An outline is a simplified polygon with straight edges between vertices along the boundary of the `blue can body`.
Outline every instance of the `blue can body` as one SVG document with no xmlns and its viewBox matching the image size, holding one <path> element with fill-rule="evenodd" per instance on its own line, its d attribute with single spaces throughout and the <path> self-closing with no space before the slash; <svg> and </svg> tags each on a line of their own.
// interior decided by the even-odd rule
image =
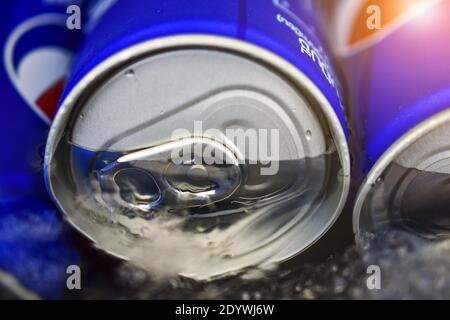
<svg viewBox="0 0 450 320">
<path fill-rule="evenodd" d="M 361 40 L 355 43 L 346 43 L 347 48 L 344 52 L 344 63 L 349 83 L 352 88 L 351 97 L 353 105 L 353 125 L 358 135 L 359 142 L 364 150 L 360 165 L 362 171 L 368 173 L 386 151 L 410 130 L 440 112 L 447 110 L 450 106 L 450 42 L 447 34 L 450 29 L 450 22 L 447 16 L 450 9 L 450 1 L 425 2 L 421 12 L 412 4 L 403 4 L 404 8 L 397 13 L 402 19 L 398 18 L 399 23 L 393 23 L 379 30 L 370 38 Z M 386 11 L 396 6 L 390 1 L 384 1 L 382 9 Z M 361 5 L 361 10 L 354 21 L 364 21 L 359 18 L 365 14 L 365 8 Z M 357 31 L 365 30 L 365 25 L 354 24 Z"/>
<path fill-rule="evenodd" d="M 0 95 L 2 99 L 0 110 L 0 116 L 3 120 L 0 129 L 0 143 L 4 153 L 0 160 L 0 269 L 12 274 L 28 288 L 47 298 L 56 298 L 62 292 L 66 277 L 66 266 L 78 262 L 78 256 L 64 235 L 62 222 L 57 212 L 51 204 L 46 193 L 43 178 L 43 158 L 49 126 L 65 81 L 69 64 L 80 32 L 72 32 L 66 27 L 67 9 L 69 3 L 39 0 L 2 1 L 2 9 L 0 13 L 0 39 L 2 58 L 0 70 Z M 81 4 L 78 0 L 69 4 Z"/>
<path fill-rule="evenodd" d="M 83 28 L 86 33 L 86 39 L 79 55 L 65 93 L 68 94 L 78 82 L 100 63 L 119 51 L 144 41 L 175 35 L 195 34 L 216 35 L 244 41 L 259 46 L 276 54 L 295 66 L 314 82 L 328 100 L 340 121 L 342 128 L 346 132 L 345 120 L 339 93 L 339 86 L 323 43 L 314 7 L 314 1 L 244 0 L 167 0 L 163 1 L 110 0 L 106 1 L 91 1 L 87 23 Z"/>
</svg>

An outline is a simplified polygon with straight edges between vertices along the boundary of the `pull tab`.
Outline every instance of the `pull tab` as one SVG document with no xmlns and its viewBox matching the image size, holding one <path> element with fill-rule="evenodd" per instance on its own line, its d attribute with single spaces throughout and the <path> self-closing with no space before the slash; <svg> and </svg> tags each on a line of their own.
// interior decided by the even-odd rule
<svg viewBox="0 0 450 320">
<path fill-rule="evenodd" d="M 98 178 L 104 202 L 113 208 L 121 208 L 134 211 L 155 212 L 162 210 L 167 211 L 207 206 L 224 200 L 231 196 L 242 183 L 243 170 L 237 157 L 226 146 L 211 139 L 202 137 L 203 138 L 187 138 L 131 153 L 124 156 L 100 170 Z"/>
</svg>

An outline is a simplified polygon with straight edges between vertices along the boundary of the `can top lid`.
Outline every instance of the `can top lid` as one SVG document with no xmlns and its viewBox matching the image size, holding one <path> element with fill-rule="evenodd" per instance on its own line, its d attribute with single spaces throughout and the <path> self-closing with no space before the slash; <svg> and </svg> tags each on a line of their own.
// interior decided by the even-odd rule
<svg viewBox="0 0 450 320">
<path fill-rule="evenodd" d="M 295 88 L 271 70 L 255 62 L 236 55 L 209 49 L 188 49 L 164 53 L 144 59 L 124 69 L 99 87 L 79 111 L 80 116 L 74 123 L 72 133 L 72 143 L 88 150 L 129 151 L 157 145 L 173 138 L 182 129 L 199 136 L 209 129 L 209 134 L 214 134 L 214 128 L 224 133 L 228 129 L 257 130 L 266 130 L 275 129 L 279 131 L 281 141 L 285 142 L 280 150 L 280 160 L 289 160 L 293 158 L 315 157 L 326 152 L 327 138 L 321 123 L 307 100 L 296 92 Z"/>
</svg>

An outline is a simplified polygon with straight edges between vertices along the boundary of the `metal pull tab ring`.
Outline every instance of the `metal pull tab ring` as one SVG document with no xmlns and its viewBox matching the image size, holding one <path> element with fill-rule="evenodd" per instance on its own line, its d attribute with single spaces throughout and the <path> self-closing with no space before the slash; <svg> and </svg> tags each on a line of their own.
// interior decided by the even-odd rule
<svg viewBox="0 0 450 320">
<path fill-rule="evenodd" d="M 112 208 L 118 207 L 129 210 L 146 212 L 164 210 L 189 208 L 206 206 L 226 199 L 232 195 L 242 183 L 243 171 L 238 152 L 232 152 L 230 148 L 212 139 L 203 137 L 189 137 L 167 143 L 128 154 L 111 163 L 101 170 L 98 178 L 104 201 Z"/>
</svg>

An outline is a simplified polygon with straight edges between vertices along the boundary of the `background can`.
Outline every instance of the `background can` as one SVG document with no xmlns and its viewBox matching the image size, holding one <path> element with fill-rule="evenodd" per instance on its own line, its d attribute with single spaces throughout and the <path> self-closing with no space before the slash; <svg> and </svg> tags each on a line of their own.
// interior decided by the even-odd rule
<svg viewBox="0 0 450 320">
<path fill-rule="evenodd" d="M 18 1 L 3 1 L 0 16 L 0 37 L 1 51 L 0 84 L 1 100 L 0 115 L 2 122 L 0 129 L 0 144 L 3 151 L 0 163 L 0 269 L 12 275 L 26 287 L 44 297 L 57 298 L 65 287 L 66 266 L 77 261 L 77 254 L 69 244 L 63 233 L 63 227 L 57 212 L 47 195 L 43 177 L 43 160 L 46 140 L 51 119 L 56 109 L 79 33 L 70 31 L 66 26 L 66 9 L 71 4 L 81 4 L 80 1 Z"/>
<path fill-rule="evenodd" d="M 71 223 L 105 250 L 148 269 L 160 260 L 165 262 L 158 268 L 204 278 L 238 270 L 244 267 L 283 261 L 309 248 L 329 229 L 341 212 L 348 194 L 350 175 L 350 163 L 346 137 L 346 129 L 338 82 L 331 65 L 316 18 L 313 1 L 163 1 L 92 1 L 85 30 L 85 40 L 65 92 L 47 144 L 45 167 L 49 191 Z M 280 129 L 282 142 L 281 161 L 302 161 L 303 179 L 295 192 L 305 191 L 305 202 L 295 205 L 291 202 L 272 203 L 264 184 L 278 189 L 293 189 L 290 180 L 298 180 L 299 170 L 291 171 L 285 169 L 270 181 L 256 176 L 252 192 L 245 185 L 233 190 L 224 198 L 235 200 L 235 207 L 226 207 L 231 211 L 238 211 L 247 204 L 268 201 L 263 207 L 284 206 L 277 218 L 267 215 L 257 226 L 235 221 L 231 215 L 221 215 L 214 224 L 226 229 L 229 224 L 241 229 L 241 234 L 225 237 L 232 240 L 227 246 L 217 245 L 218 234 L 199 231 L 201 244 L 190 250 L 175 250 L 169 246 L 176 240 L 170 238 L 157 249 L 164 251 L 165 257 L 158 256 L 143 230 L 151 230 L 150 238 L 161 231 L 162 225 L 152 229 L 147 224 L 156 219 L 152 214 L 135 214 L 144 204 L 134 203 L 134 207 L 126 206 L 125 200 L 116 194 L 119 171 L 114 171 L 112 179 L 103 179 L 104 172 L 115 166 L 126 170 L 122 162 L 135 163 L 138 158 L 158 150 L 164 152 L 170 133 L 186 126 L 192 131 L 195 120 L 203 121 L 205 129 L 236 127 L 243 129 Z M 197 216 L 210 217 L 210 203 L 196 204 Z M 211 222 L 194 222 L 197 230 L 209 230 Z M 181 237 L 180 243 L 197 244 L 197 233 L 193 239 Z M 113 183 L 106 193 L 102 183 L 106 180 Z M 178 207 L 184 200 L 184 193 L 173 204 Z M 146 175 L 139 171 L 133 177 L 139 180 Z M 210 254 L 210 248 L 217 248 L 221 254 Z M 309 195 L 309 189 L 315 188 L 318 194 Z M 127 212 L 120 212 L 122 204 Z M 169 263 L 166 252 L 171 252 Z M 153 183 L 149 177 L 146 185 Z M 175 231 L 168 232 L 174 238 Z"/>
<path fill-rule="evenodd" d="M 360 189 L 354 208 L 354 231 L 359 235 L 390 226 L 400 226 L 418 233 L 428 238 L 447 237 L 449 233 L 448 197 L 450 124 L 450 39 L 444 35 L 450 31 L 450 23 L 447 17 L 450 7 L 450 1 L 383 1 L 344 1 L 323 2 L 325 16 L 333 33 L 334 45 L 343 64 L 350 90 L 351 107 L 349 111 L 350 125 L 353 129 L 360 155 L 355 170 L 367 175 Z"/>
</svg>

